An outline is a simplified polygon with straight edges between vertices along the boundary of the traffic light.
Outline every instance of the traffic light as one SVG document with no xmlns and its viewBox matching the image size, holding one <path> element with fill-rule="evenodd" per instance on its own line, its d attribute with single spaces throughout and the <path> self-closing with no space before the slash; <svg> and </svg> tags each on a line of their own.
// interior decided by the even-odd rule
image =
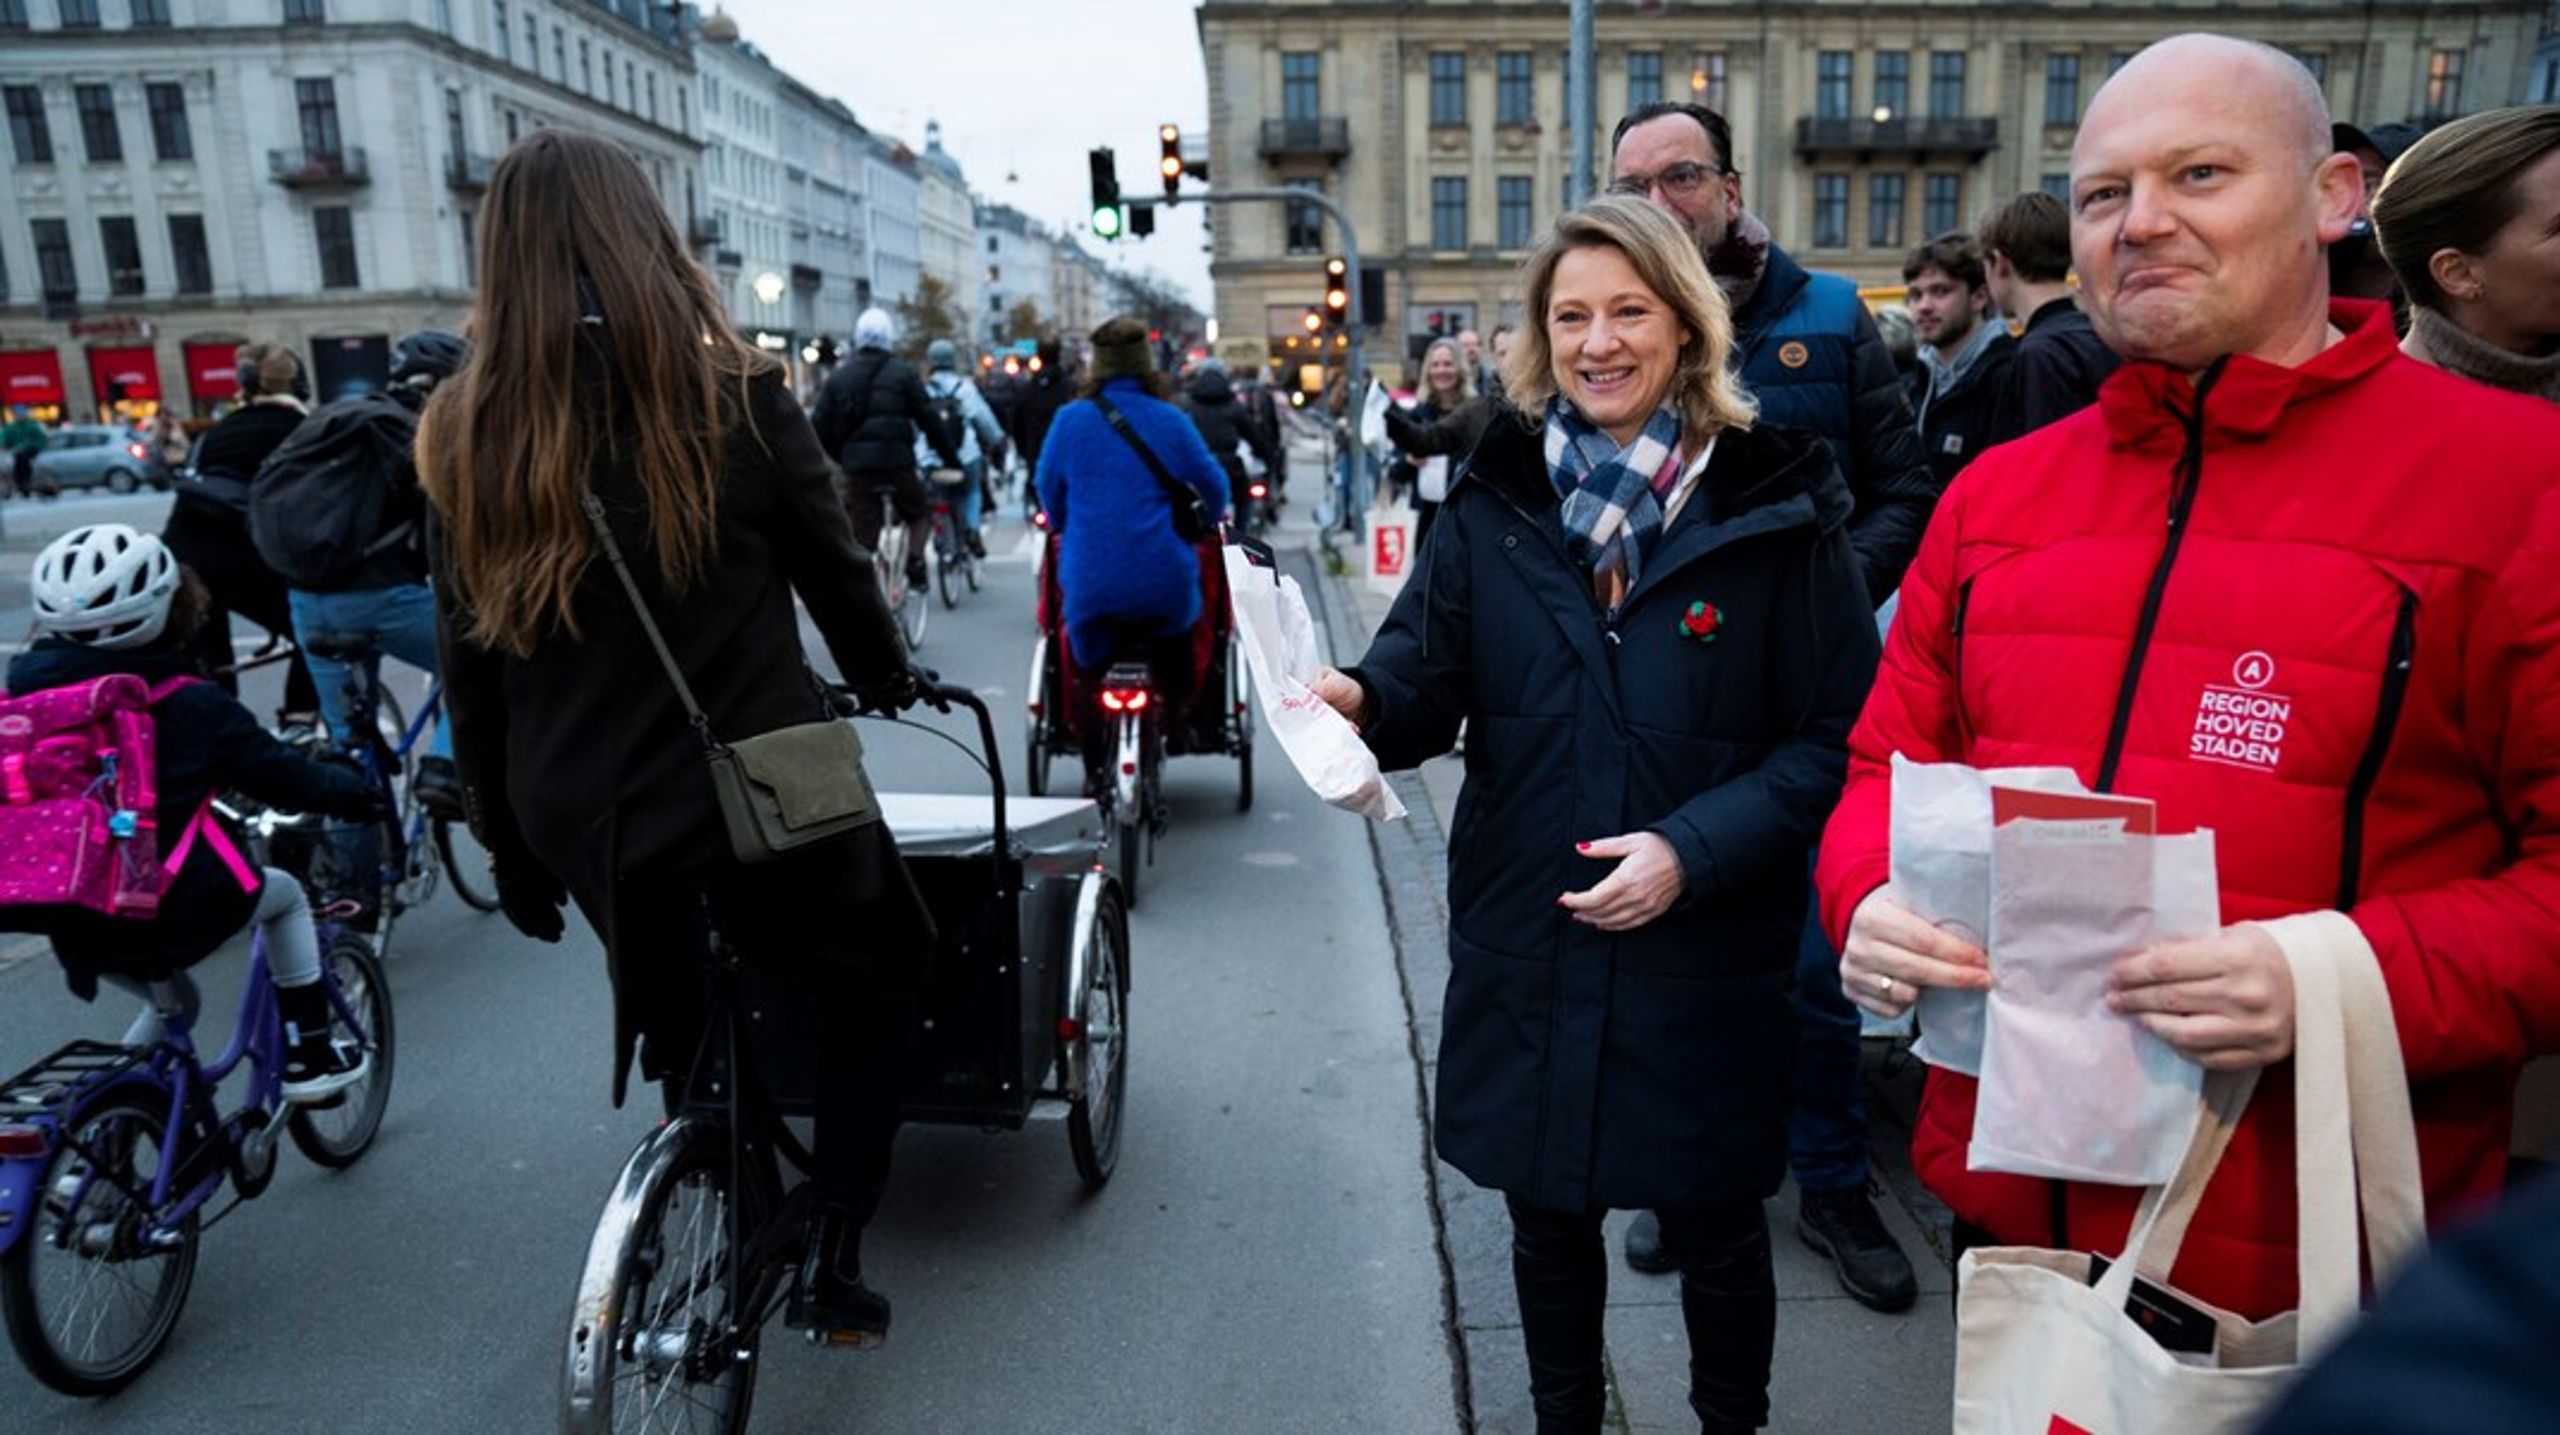
<svg viewBox="0 0 2560 1435">
<path fill-rule="evenodd" d="M 1305 312 L 1302 318 L 1302 324 L 1311 335 L 1320 332 L 1325 322 L 1324 316 L 1316 307 L 1310 306 Z"/>
<path fill-rule="evenodd" d="M 1128 231 L 1132 237 L 1143 239 L 1151 236 L 1155 228 L 1155 214 L 1152 205 L 1138 204 L 1130 207 Z"/>
<path fill-rule="evenodd" d="M 1160 169 L 1165 196 L 1168 202 L 1177 202 L 1184 166 L 1179 150 L 1180 133 L 1177 126 L 1168 123 L 1160 126 L 1159 134 L 1161 154 Z"/>
<path fill-rule="evenodd" d="M 1346 261 L 1339 256 L 1326 260 L 1323 304 L 1326 318 L 1337 325 L 1347 321 L 1349 306 L 1349 296 Z"/>
<path fill-rule="evenodd" d="M 1123 229 L 1120 192 L 1116 177 L 1116 163 L 1113 150 L 1108 147 L 1096 147 L 1089 152 L 1092 195 L 1091 228 L 1097 237 L 1107 240 L 1116 239 Z"/>
</svg>

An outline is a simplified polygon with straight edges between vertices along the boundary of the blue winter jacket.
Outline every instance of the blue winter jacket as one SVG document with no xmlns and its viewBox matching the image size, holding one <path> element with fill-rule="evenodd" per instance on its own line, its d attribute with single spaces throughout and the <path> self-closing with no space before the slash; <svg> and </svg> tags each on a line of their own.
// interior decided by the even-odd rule
<svg viewBox="0 0 2560 1435">
<path fill-rule="evenodd" d="M 1041 448 L 1036 478 L 1041 503 L 1059 540 L 1059 580 L 1070 647 L 1078 667 L 1092 668 L 1110 660 L 1110 625 L 1138 621 L 1158 635 L 1185 631 L 1199 620 L 1202 597 L 1197 557 L 1174 531 L 1171 496 L 1091 400 L 1080 399 L 1060 409 Z M 1213 519 L 1223 519 L 1229 504 L 1228 479 L 1187 416 L 1171 404 L 1151 397 L 1136 379 L 1114 379 L 1103 390 L 1174 479 L 1199 490 Z"/>
</svg>

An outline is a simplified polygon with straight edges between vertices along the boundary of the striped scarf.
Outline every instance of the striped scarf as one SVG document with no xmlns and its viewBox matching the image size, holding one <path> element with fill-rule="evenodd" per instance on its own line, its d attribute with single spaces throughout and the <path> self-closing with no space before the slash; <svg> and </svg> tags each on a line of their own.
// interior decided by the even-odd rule
<svg viewBox="0 0 2560 1435">
<path fill-rule="evenodd" d="M 1658 409 L 1632 443 L 1622 448 L 1559 395 L 1548 406 L 1544 451 L 1552 482 L 1562 499 L 1562 519 L 1572 557 L 1591 571 L 1594 590 L 1611 608 L 1638 584 L 1644 562 L 1664 523 L 1664 502 L 1681 472 L 1679 445 L 1681 422 L 1677 410 L 1667 404 Z"/>
</svg>

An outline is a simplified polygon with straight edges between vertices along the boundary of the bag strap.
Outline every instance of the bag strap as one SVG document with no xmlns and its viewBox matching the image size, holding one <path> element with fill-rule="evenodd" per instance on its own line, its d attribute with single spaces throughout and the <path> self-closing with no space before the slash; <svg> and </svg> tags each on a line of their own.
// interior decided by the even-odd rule
<svg viewBox="0 0 2560 1435">
<path fill-rule="evenodd" d="M 718 751 L 721 746 L 666 642 L 628 566 L 623 553 L 606 520 L 603 505 L 591 491 L 581 496 L 583 509 L 653 649 L 666 672 L 689 719 L 708 750 Z"/>
<path fill-rule="evenodd" d="M 1137 452 L 1150 472 L 1172 497 L 1178 511 L 1185 506 L 1202 502 L 1197 492 L 1174 477 L 1154 452 L 1148 447 L 1122 412 L 1104 394 L 1097 392 L 1092 400 L 1117 433 Z"/>
</svg>

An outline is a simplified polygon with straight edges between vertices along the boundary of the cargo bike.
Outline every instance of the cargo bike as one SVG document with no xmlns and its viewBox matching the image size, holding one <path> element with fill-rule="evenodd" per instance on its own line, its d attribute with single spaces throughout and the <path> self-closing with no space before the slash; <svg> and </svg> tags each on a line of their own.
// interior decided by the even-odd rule
<svg viewBox="0 0 2560 1435">
<path fill-rule="evenodd" d="M 740 1431 L 746 1427 L 764 1329 L 804 1280 L 802 1204 L 791 1197 L 809 1155 L 786 1119 L 809 1114 L 809 1044 L 824 1034 L 795 1028 L 793 1007 L 715 940 L 706 1054 L 680 1110 L 645 1138 L 627 1161 L 598 1221 L 580 1280 L 566 1354 L 562 1428 L 568 1431 Z M 939 928 L 933 970 L 911 1032 L 903 1108 L 907 1121 L 1018 1131 L 1038 1113 L 1062 1113 L 1072 1166 L 1087 1189 L 1100 1190 L 1117 1164 L 1125 1115 L 1129 959 L 1126 914 L 1118 878 L 1105 860 L 1104 817 L 1091 800 L 1007 796 L 989 708 L 966 688 L 934 687 L 927 703 L 974 716 L 989 790 L 965 794 L 880 793 L 882 812 Z"/>
</svg>

